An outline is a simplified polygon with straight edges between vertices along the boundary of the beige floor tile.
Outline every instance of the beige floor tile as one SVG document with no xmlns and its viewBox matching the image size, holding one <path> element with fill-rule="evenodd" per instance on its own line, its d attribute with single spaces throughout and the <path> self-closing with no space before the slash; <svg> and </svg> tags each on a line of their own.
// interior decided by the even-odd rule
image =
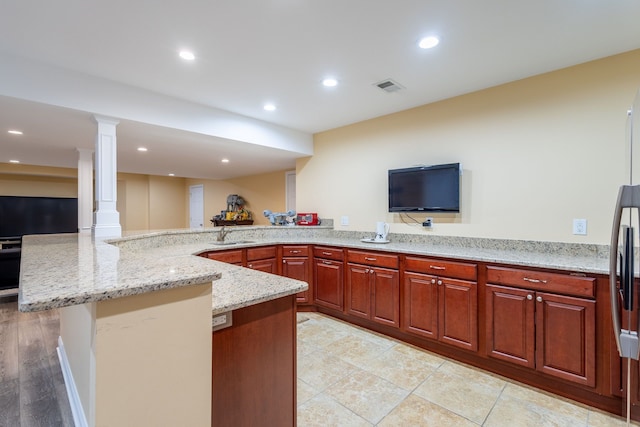
<svg viewBox="0 0 640 427">
<path fill-rule="evenodd" d="M 563 418 L 576 420 L 577 425 L 586 425 L 589 413 L 587 408 L 566 399 L 525 386 L 513 383 L 508 383 L 503 392 L 501 397 L 515 399 L 523 401 L 535 408 L 540 408 L 563 417 Z"/>
<path fill-rule="evenodd" d="M 297 423 L 298 427 L 371 427 L 372 424 L 363 419 L 323 393 L 321 393 L 298 407 Z"/>
<path fill-rule="evenodd" d="M 378 422 L 385 416 L 406 397 L 408 396 L 409 392 L 377 376 L 367 372 L 359 371 L 327 388 L 324 392 L 361 417 L 374 424 Z"/>
<path fill-rule="evenodd" d="M 385 342 L 369 340 L 359 335 L 348 335 L 332 343 L 326 350 L 332 354 L 348 362 L 358 366 L 366 360 L 377 357 L 396 344 L 391 341 Z"/>
<path fill-rule="evenodd" d="M 421 352 L 417 350 L 401 344 L 397 344 L 378 356 L 373 358 L 364 360 L 359 367 L 369 372 L 379 376 L 408 391 L 412 391 L 419 385 L 441 365 L 445 360 L 425 352 Z"/>
<path fill-rule="evenodd" d="M 359 370 L 358 368 L 322 350 L 319 350 L 310 354 L 298 357 L 298 377 L 317 390 L 322 391 L 332 384 Z"/>
<path fill-rule="evenodd" d="M 297 342 L 297 353 L 298 357 L 306 355 L 314 352 L 319 350 L 319 347 L 315 346 L 308 342 L 300 339 L 298 339 Z"/>
<path fill-rule="evenodd" d="M 534 401 L 520 399 L 503 393 L 489 415 L 486 421 L 483 425 L 485 427 L 587 427 L 587 420 L 586 416 L 581 419 L 560 413 L 539 405 Z"/>
<path fill-rule="evenodd" d="M 319 394 L 319 391 L 313 387 L 302 380 L 298 378 L 297 383 L 297 407 L 305 403 L 314 397 Z"/>
<path fill-rule="evenodd" d="M 412 393 L 376 426 L 383 427 L 417 426 L 448 427 L 453 426 L 460 427 L 477 427 L 478 425 L 460 416 L 437 405 L 421 398 Z"/>
<path fill-rule="evenodd" d="M 473 369 L 468 368 L 458 364 L 447 361 L 415 390 L 415 394 L 478 424 L 482 424 L 500 395 L 506 383 L 505 381 Z"/>
<path fill-rule="evenodd" d="M 607 413 L 596 410 L 589 410 L 588 421 L 588 427 L 624 427 L 627 425 L 626 421 L 626 417 L 620 417 Z M 631 421 L 630 425 L 635 427 L 640 426 L 640 422 Z"/>
<path fill-rule="evenodd" d="M 297 335 L 298 339 L 309 343 L 317 347 L 326 347 L 331 346 L 334 342 L 346 337 L 349 333 L 343 330 L 338 330 L 327 326 L 322 320 L 311 319 L 297 325 Z"/>
</svg>

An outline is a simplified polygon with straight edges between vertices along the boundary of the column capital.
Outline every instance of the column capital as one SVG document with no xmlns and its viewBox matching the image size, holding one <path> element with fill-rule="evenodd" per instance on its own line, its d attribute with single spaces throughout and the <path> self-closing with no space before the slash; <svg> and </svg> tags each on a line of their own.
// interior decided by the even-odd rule
<svg viewBox="0 0 640 427">
<path fill-rule="evenodd" d="M 114 126 L 118 125 L 120 121 L 117 119 L 111 117 L 94 114 L 93 116 L 95 121 L 99 124 L 107 124 L 114 125 Z"/>
</svg>

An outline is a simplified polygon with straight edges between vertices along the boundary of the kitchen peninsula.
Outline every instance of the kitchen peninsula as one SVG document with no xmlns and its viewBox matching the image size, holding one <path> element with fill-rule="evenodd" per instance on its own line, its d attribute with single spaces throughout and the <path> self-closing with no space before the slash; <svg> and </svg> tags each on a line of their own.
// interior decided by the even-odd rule
<svg viewBox="0 0 640 427">
<path fill-rule="evenodd" d="M 285 301 L 279 312 L 295 310 L 294 299 L 298 294 L 298 310 L 315 310 L 537 387 L 616 413 L 621 401 L 619 393 L 619 360 L 611 346 L 611 329 L 608 313 L 607 248 L 600 245 L 573 244 L 400 234 L 390 234 L 388 244 L 363 243 L 361 234 L 333 230 L 332 226 L 306 227 L 248 227 L 229 228 L 224 241 L 218 241 L 219 230 L 170 230 L 128 237 L 89 246 L 86 256 L 93 275 L 108 275 L 115 265 L 123 273 L 131 268 L 136 276 L 132 282 L 123 275 L 115 288 L 106 277 L 99 280 L 102 285 L 60 290 L 55 298 L 47 298 L 46 287 L 26 286 L 21 290 L 20 305 L 22 311 L 65 306 L 84 307 L 69 323 L 61 313 L 62 344 L 67 347 L 62 323 L 83 324 L 81 319 L 96 319 L 94 329 L 109 332 L 124 330 L 94 306 L 112 303 L 115 311 L 121 305 L 115 297 L 136 298 L 127 285 L 147 276 L 147 296 L 191 290 L 195 294 L 171 296 L 175 310 L 168 314 L 181 324 L 193 322 L 194 348 L 211 332 L 211 320 L 233 310 L 233 319 L 250 329 L 251 312 L 237 318 L 234 312 L 280 299 Z M 50 262 L 64 262 L 49 252 L 59 252 L 54 237 L 25 237 L 22 284 L 36 283 L 30 275 Z M 191 361 L 192 352 L 181 352 L 163 330 L 156 332 L 151 352 L 144 349 L 141 366 L 161 352 L 174 350 L 181 370 L 190 371 L 211 374 L 211 361 Z M 166 383 L 165 376 L 175 371 L 175 366 L 149 368 L 153 388 Z M 310 287 L 305 298 L 306 283 L 252 270 L 258 269 L 288 276 L 294 264 Z M 85 268 L 78 262 L 74 271 L 52 271 L 52 281 L 63 283 Z M 190 396 L 197 395 L 194 387 L 167 377 Z M 133 319 L 130 324 L 143 327 L 155 314 Z M 226 393 L 214 394 L 213 401 L 231 405 Z M 153 271 L 164 273 L 164 281 L 153 282 Z M 176 289 L 167 284 L 166 275 L 175 275 Z M 208 300 L 207 285 L 213 279 L 212 300 Z M 48 276 L 47 267 L 38 275 L 44 284 Z M 92 379 L 99 389 L 94 398 L 100 399 L 100 378 Z M 228 357 L 218 362 L 233 367 L 233 359 Z M 291 354 L 286 344 L 277 346 L 283 354 Z M 241 265 L 247 268 L 211 261 L 212 258 Z M 140 404 L 150 405 L 148 397 L 141 393 Z M 97 255 L 101 250 L 112 254 L 110 259 Z M 77 238 L 78 256 L 86 253 L 79 249 L 82 239 Z M 293 322 L 295 316 L 283 316 L 284 322 Z M 213 335 L 214 371 L 216 331 Z M 228 336 L 226 343 L 234 342 L 236 337 Z M 180 337 L 183 326 L 173 333 Z M 84 348 L 93 345 L 88 337 Z"/>
<path fill-rule="evenodd" d="M 295 294 L 308 288 L 306 283 L 240 268 L 194 256 L 199 251 L 214 248 L 215 233 L 186 233 L 178 235 L 205 240 L 194 244 L 175 244 L 175 235 L 166 236 L 163 243 L 154 236 L 137 236 L 133 242 L 123 239 L 120 246 L 105 242 L 94 242 L 89 235 L 71 234 L 25 236 L 23 240 L 19 297 L 20 311 L 34 311 L 58 308 L 60 315 L 59 353 L 76 425 L 207 425 L 211 424 L 212 392 L 212 317 L 225 313 L 240 315 L 227 330 L 232 330 L 245 311 L 270 311 L 274 304 L 282 322 L 289 319 L 289 370 L 291 403 L 288 418 L 295 417 Z"/>
</svg>

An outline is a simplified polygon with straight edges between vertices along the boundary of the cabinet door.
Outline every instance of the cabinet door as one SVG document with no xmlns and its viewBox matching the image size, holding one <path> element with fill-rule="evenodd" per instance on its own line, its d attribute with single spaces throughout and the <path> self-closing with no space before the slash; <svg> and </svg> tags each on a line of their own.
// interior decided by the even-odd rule
<svg viewBox="0 0 640 427">
<path fill-rule="evenodd" d="M 486 289 L 486 323 L 487 355 L 492 357 L 531 368 L 535 368 L 535 311 L 534 292 L 528 290 L 487 284 Z"/>
<path fill-rule="evenodd" d="M 469 350 L 476 351 L 478 347 L 477 314 L 477 288 L 475 282 L 444 278 L 438 278 L 437 282 L 439 290 L 439 325 L 438 332 L 440 341 L 451 345 Z"/>
<path fill-rule="evenodd" d="M 277 268 L 276 259 L 263 259 L 260 260 L 248 262 L 247 266 L 248 268 L 265 272 L 275 274 L 277 274 Z"/>
<path fill-rule="evenodd" d="M 286 277 L 306 282 L 309 284 L 309 290 L 298 293 L 296 299 L 298 303 L 310 303 L 312 293 L 310 277 L 309 264 L 308 258 L 294 258 L 288 257 L 283 259 L 282 268 L 282 275 Z"/>
<path fill-rule="evenodd" d="M 399 327 L 399 274 L 397 270 L 378 268 L 371 268 L 370 271 L 372 291 L 373 291 L 371 312 L 373 320 L 380 323 L 396 327 Z"/>
<path fill-rule="evenodd" d="M 344 280 L 343 277 L 344 271 L 343 262 L 321 259 L 316 259 L 314 266 L 314 296 L 315 304 L 326 307 L 342 311 L 344 306 L 343 284 Z"/>
<path fill-rule="evenodd" d="M 541 372 L 577 383 L 593 387 L 595 386 L 595 301 L 581 298 L 538 292 L 536 296 L 536 333 L 537 337 L 536 368 Z"/>
<path fill-rule="evenodd" d="M 372 269 L 366 266 L 348 263 L 347 275 L 346 310 L 348 314 L 368 319 L 371 319 L 371 275 Z"/>
<path fill-rule="evenodd" d="M 438 288 L 436 284 L 436 277 L 431 275 L 407 272 L 404 276 L 403 325 L 402 329 L 407 332 L 415 334 L 424 337 L 434 339 L 438 339 Z"/>
</svg>

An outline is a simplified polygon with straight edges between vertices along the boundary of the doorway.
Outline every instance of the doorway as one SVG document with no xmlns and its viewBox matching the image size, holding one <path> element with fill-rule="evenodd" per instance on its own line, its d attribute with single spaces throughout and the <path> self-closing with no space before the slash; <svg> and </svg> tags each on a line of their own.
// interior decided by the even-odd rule
<svg viewBox="0 0 640 427">
<path fill-rule="evenodd" d="M 200 229 L 204 228 L 204 196 L 203 185 L 202 184 L 198 185 L 193 185 L 189 187 L 189 193 L 190 197 L 189 202 L 189 216 L 190 220 L 189 227 L 192 229 Z"/>
</svg>

